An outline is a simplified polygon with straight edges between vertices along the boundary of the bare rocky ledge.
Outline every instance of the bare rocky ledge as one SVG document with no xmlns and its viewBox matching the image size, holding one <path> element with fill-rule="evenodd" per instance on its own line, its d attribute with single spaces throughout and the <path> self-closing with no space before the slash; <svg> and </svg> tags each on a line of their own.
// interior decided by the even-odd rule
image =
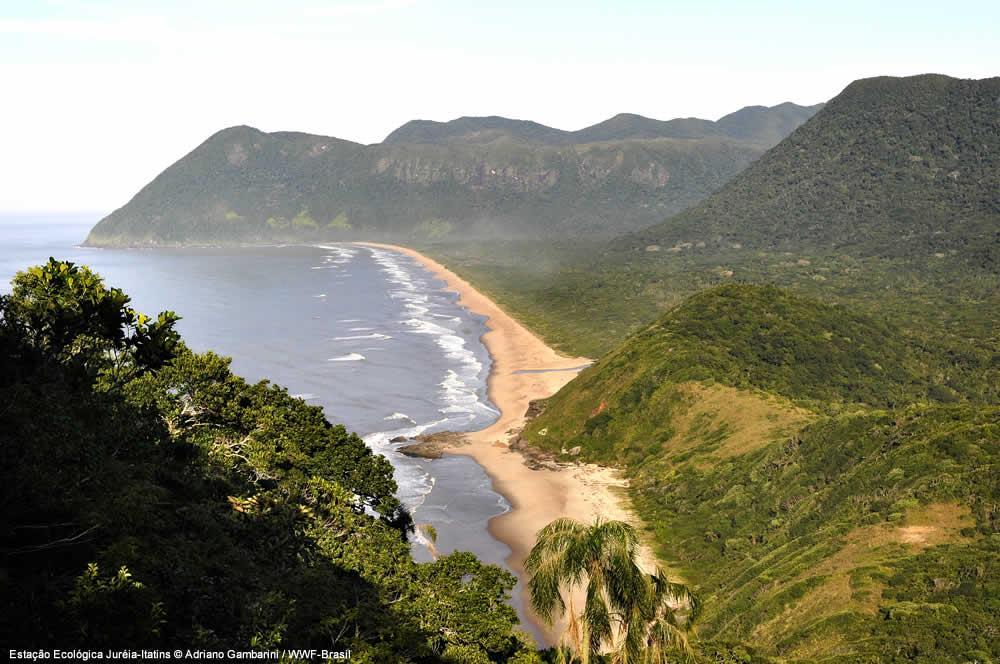
<svg viewBox="0 0 1000 664">
<path fill-rule="evenodd" d="M 400 447 L 398 451 L 402 454 L 410 457 L 432 459 L 441 458 L 445 449 L 467 445 L 468 443 L 464 433 L 448 431 L 443 431 L 430 434 L 421 435 L 414 438 L 414 443 Z"/>
</svg>

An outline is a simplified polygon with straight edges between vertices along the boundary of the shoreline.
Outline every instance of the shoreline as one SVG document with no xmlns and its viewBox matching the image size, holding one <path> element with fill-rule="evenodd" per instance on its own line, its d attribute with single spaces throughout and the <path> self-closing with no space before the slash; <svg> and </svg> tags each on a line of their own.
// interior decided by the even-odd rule
<svg viewBox="0 0 1000 664">
<path fill-rule="evenodd" d="M 442 264 L 412 249 L 403 246 L 371 242 L 358 242 L 354 244 L 391 250 L 411 257 L 445 283 L 445 288 L 459 295 L 458 303 L 473 312 L 486 317 L 487 332 L 480 337 L 493 359 L 487 386 L 490 398 L 501 414 L 497 421 L 485 429 L 464 433 L 465 444 L 442 446 L 443 453 L 471 457 L 485 470 L 497 492 L 512 506 L 509 512 L 490 518 L 487 528 L 491 535 L 512 549 L 506 562 L 522 582 L 526 581 L 523 563 L 534 543 L 537 531 L 556 518 L 570 517 L 589 524 L 597 518 L 623 520 L 639 525 L 639 521 L 632 511 L 623 490 L 628 484 L 619 477 L 617 470 L 590 464 L 563 465 L 558 468 L 530 469 L 521 453 L 509 447 L 510 441 L 524 425 L 529 401 L 551 396 L 571 380 L 590 359 L 566 356 L 556 352 L 492 301 Z M 554 644 L 559 634 L 528 609 L 528 614 L 537 629 Z M 655 568 L 655 557 L 644 547 L 641 563 L 650 572 Z M 531 606 L 525 588 L 521 593 L 526 607 Z"/>
</svg>

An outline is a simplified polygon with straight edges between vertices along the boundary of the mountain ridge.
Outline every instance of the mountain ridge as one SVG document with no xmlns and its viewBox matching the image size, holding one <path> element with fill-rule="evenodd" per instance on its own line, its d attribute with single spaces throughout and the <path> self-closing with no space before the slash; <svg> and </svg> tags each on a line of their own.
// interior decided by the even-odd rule
<svg viewBox="0 0 1000 664">
<path fill-rule="evenodd" d="M 702 131 L 697 138 L 666 136 L 661 128 L 640 139 L 638 127 L 616 128 L 614 140 L 590 141 L 611 136 L 602 128 L 585 130 L 588 142 L 562 143 L 550 137 L 556 130 L 534 123 L 496 117 L 456 120 L 461 135 L 424 139 L 438 142 L 407 143 L 394 140 L 372 145 L 299 132 L 265 132 L 243 125 L 221 129 L 158 175 L 123 206 L 99 222 L 86 241 L 91 245 L 243 244 L 311 240 L 387 239 L 400 241 L 441 240 L 519 236 L 546 237 L 571 232 L 602 238 L 645 227 L 704 198 L 764 152 L 776 126 L 803 121 L 813 107 L 794 107 L 790 121 L 786 108 L 778 110 L 759 140 L 751 127 L 743 138 Z M 417 123 L 406 130 L 421 136 L 440 127 Z"/>
<path fill-rule="evenodd" d="M 760 136 L 739 126 L 737 119 L 750 114 L 779 114 L 787 121 L 795 116 L 808 117 L 820 109 L 824 103 L 807 106 L 785 102 L 771 107 L 758 105 L 744 107 L 715 121 L 692 117 L 659 120 L 633 113 L 620 113 L 605 120 L 577 130 L 565 130 L 547 126 L 536 122 L 496 116 L 462 116 L 449 121 L 413 120 L 405 123 L 387 135 L 381 144 L 422 143 L 435 143 L 479 139 L 475 142 L 505 139 L 554 145 L 600 142 L 608 140 L 663 138 L 703 138 L 709 136 L 725 136 L 763 142 L 771 140 L 771 135 Z"/>
</svg>

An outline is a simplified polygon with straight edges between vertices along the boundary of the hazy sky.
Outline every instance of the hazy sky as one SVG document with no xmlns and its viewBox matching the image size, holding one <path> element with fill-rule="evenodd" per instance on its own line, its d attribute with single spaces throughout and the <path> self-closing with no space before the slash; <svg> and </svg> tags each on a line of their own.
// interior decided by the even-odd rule
<svg viewBox="0 0 1000 664">
<path fill-rule="evenodd" d="M 266 130 L 298 130 L 375 143 L 406 120 L 494 114 L 533 120 L 565 129 L 579 129 L 623 111 L 664 119 L 692 116 L 714 119 L 745 105 L 793 101 L 807 105 L 828 99 L 857 77 L 935 72 L 973 78 L 1000 75 L 1000 2 L 920 1 L 668 1 L 482 2 L 475 0 L 188 1 L 0 0 L 0 119 L 5 133 L 0 161 L 0 210 L 111 210 L 124 204 L 140 187 L 219 128 L 244 123 Z"/>
</svg>

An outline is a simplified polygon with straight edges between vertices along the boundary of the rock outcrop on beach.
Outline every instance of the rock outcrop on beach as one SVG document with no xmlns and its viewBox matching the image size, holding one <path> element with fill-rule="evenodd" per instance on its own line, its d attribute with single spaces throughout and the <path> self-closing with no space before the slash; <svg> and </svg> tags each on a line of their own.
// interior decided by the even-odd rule
<svg viewBox="0 0 1000 664">
<path fill-rule="evenodd" d="M 245 125 L 219 131 L 147 184 L 133 199 L 101 221 L 88 237 L 88 245 L 157 245 L 259 243 L 302 240 L 372 239 L 441 241 L 520 236 L 551 237 L 570 231 L 604 238 L 652 224 L 705 198 L 819 109 L 787 103 L 772 108 L 747 107 L 716 122 L 694 119 L 662 121 L 626 114 L 573 133 L 526 122 L 494 117 L 464 118 L 445 123 L 414 121 L 396 130 L 381 144 L 365 145 L 330 137 L 291 132 L 266 133 Z"/>
</svg>

